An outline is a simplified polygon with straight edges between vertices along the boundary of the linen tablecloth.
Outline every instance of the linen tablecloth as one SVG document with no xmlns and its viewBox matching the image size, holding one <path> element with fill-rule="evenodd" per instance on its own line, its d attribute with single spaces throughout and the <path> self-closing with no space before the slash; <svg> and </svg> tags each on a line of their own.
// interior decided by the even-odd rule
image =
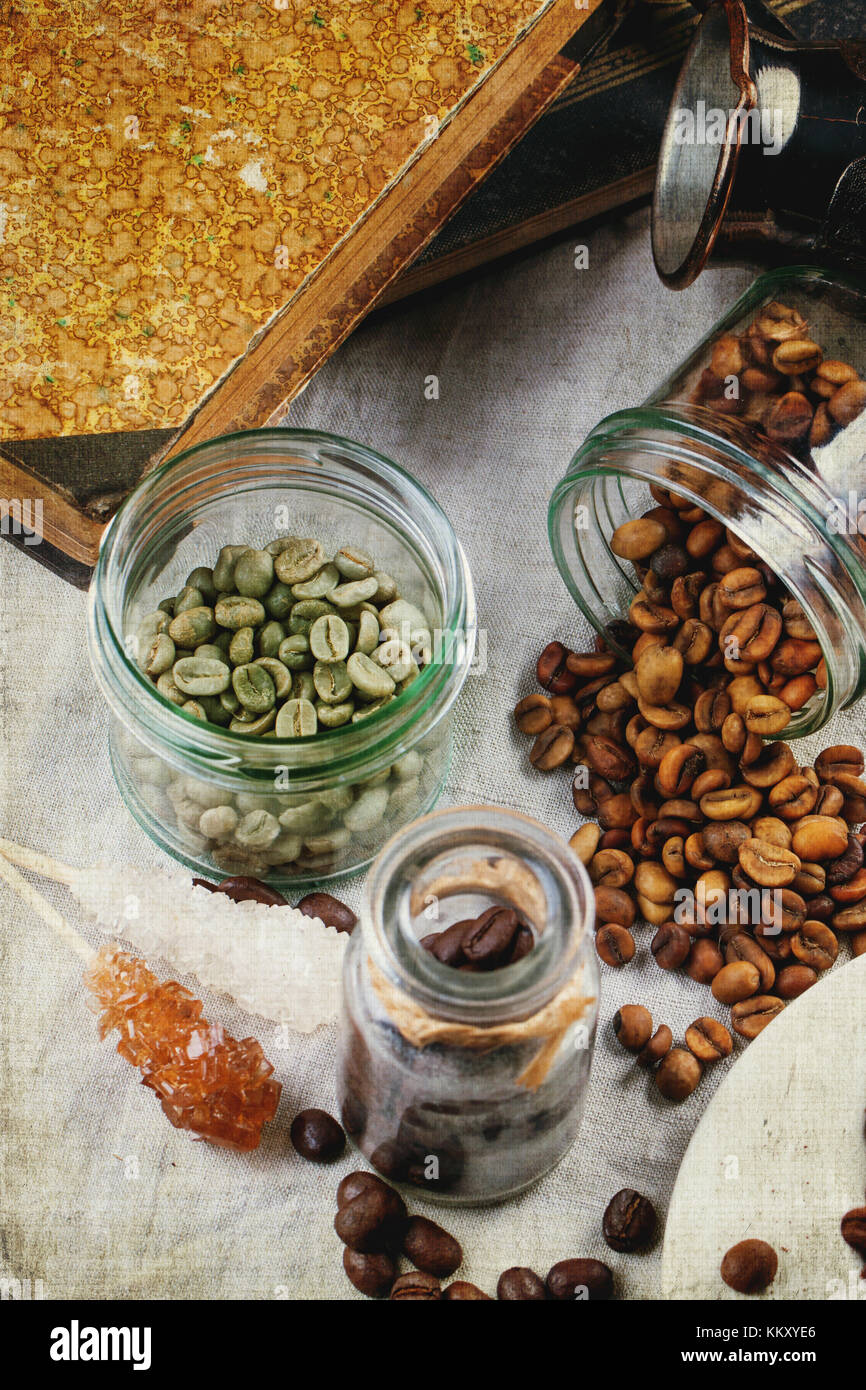
<svg viewBox="0 0 866 1390">
<path fill-rule="evenodd" d="M 684 294 L 665 292 L 651 268 L 647 214 L 641 211 L 399 308 L 359 329 L 293 406 L 288 424 L 331 430 L 366 442 L 408 468 L 440 500 L 465 548 L 475 581 L 487 668 L 470 674 L 456 711 L 456 751 L 442 804 L 484 801 L 522 809 L 567 837 L 577 826 L 566 776 L 535 773 L 510 715 L 516 700 L 533 690 L 536 653 L 554 636 L 579 647 L 591 634 L 555 571 L 546 536 L 547 500 L 585 434 L 603 415 L 642 400 L 753 278 L 741 267 L 712 268 Z M 335 1026 L 286 1041 L 275 1027 L 205 993 L 206 1012 L 239 1036 L 258 1035 L 284 1086 L 280 1111 L 258 1151 L 247 1157 L 214 1149 L 170 1128 L 154 1099 L 108 1042 L 100 1046 L 82 992 L 80 964 L 37 917 L 0 884 L 2 974 L 0 1124 L 2 1159 L 0 1277 L 25 1280 L 46 1298 L 359 1298 L 341 1271 L 342 1249 L 332 1229 L 336 1184 L 359 1160 L 351 1155 L 327 1169 L 306 1163 L 291 1148 L 287 1129 L 296 1110 L 311 1105 L 334 1109 Z M 463 1276 L 492 1293 L 502 1268 L 523 1263 L 542 1273 L 564 1256 L 587 1255 L 610 1262 L 622 1297 L 650 1298 L 658 1295 L 661 1239 L 644 1255 L 615 1255 L 602 1243 L 601 1215 L 611 1195 L 633 1185 L 653 1199 L 662 1219 L 689 1136 L 728 1066 L 708 1070 L 696 1094 L 679 1107 L 667 1103 L 611 1036 L 610 1019 L 622 1002 L 641 1001 L 681 1039 L 688 1023 L 704 1013 L 725 1016 L 706 988 L 655 967 L 643 928 L 636 960 L 624 971 L 603 970 L 600 1030 L 581 1135 L 561 1165 L 525 1195 L 499 1207 L 451 1212 L 416 1200 L 413 1209 L 441 1219 L 465 1246 Z M 87 664 L 84 597 L 7 544 L 0 549 L 2 777 L 0 833 L 80 865 L 108 861 L 170 867 L 123 807 L 108 765 L 106 711 Z M 45 890 L 93 942 L 102 938 L 82 920 L 65 889 Z M 838 719 L 822 742 L 859 740 L 860 719 Z M 337 890 L 357 907 L 360 877 Z M 575 247 L 588 245 L 588 267 L 576 269 Z M 439 377 L 439 399 L 427 399 L 426 378 Z"/>
</svg>

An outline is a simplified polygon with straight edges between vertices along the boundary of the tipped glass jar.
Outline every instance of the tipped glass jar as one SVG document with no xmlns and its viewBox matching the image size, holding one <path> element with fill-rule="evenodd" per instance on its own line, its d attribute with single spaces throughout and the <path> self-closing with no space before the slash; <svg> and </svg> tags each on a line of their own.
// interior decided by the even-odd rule
<svg viewBox="0 0 866 1390">
<path fill-rule="evenodd" d="M 455 1204 L 499 1201 L 528 1187 L 560 1160 L 577 1135 L 587 1089 L 598 1008 L 598 967 L 593 946 L 594 898 L 586 871 L 565 843 L 538 823 L 517 813 L 488 806 L 439 811 L 406 828 L 386 845 L 370 872 L 360 919 L 345 958 L 338 1082 L 343 1124 L 372 1166 L 391 1181 L 420 1188 L 432 1199 Z M 496 905 L 515 909 L 534 934 L 535 946 L 515 964 L 470 974 L 443 963 L 421 945 L 425 937 Z"/>
<path fill-rule="evenodd" d="M 676 495 L 677 503 L 717 521 L 776 574 L 792 599 L 798 601 L 823 653 L 818 689 L 792 716 L 781 736 L 786 739 L 819 730 L 838 709 L 853 704 L 866 690 L 866 288 L 842 277 L 811 268 L 791 268 L 762 275 L 644 405 L 606 417 L 588 436 L 550 500 L 549 535 L 557 566 L 584 614 L 620 653 L 626 655 L 616 635 L 641 585 L 631 564 L 611 550 L 611 540 L 618 527 L 657 505 L 649 487 Z"/>
<path fill-rule="evenodd" d="M 247 873 L 289 888 L 356 870 L 368 862 L 392 833 L 433 806 L 445 779 L 451 752 L 451 710 L 473 659 L 476 620 L 472 581 L 463 552 L 444 513 L 418 483 L 395 464 L 358 443 L 321 433 L 271 428 L 229 436 L 192 449 L 146 477 L 122 506 L 106 530 L 92 584 L 89 609 L 89 649 L 96 678 L 111 708 L 112 766 L 124 803 L 149 835 L 171 855 L 206 877 Z M 358 721 L 320 730 L 312 737 L 277 735 L 275 728 L 252 734 L 206 721 L 195 707 L 182 709 L 143 671 L 140 633 L 143 617 L 181 589 L 194 569 L 212 570 L 224 545 L 260 547 L 282 534 L 314 537 L 330 556 L 347 545 L 367 551 L 429 621 L 431 641 L 421 670 L 402 692 Z"/>
</svg>

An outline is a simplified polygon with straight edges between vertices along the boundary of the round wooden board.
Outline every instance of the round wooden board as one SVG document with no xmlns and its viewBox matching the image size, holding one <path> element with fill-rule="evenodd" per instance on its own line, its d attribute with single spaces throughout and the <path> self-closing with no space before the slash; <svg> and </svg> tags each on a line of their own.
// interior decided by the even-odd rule
<svg viewBox="0 0 866 1390">
<path fill-rule="evenodd" d="M 774 1246 L 779 1256 L 778 1277 L 762 1297 L 817 1300 L 866 1297 L 866 1280 L 860 1278 L 861 1262 L 840 1238 L 840 1217 L 853 1206 L 863 1204 L 866 1175 L 864 1112 L 866 1105 L 866 960 L 864 956 L 832 972 L 791 1005 L 748 1047 L 717 1092 L 694 1133 L 681 1166 L 667 1217 L 662 1266 L 663 1296 L 668 1299 L 741 1299 L 721 1281 L 719 1266 L 725 1251 L 743 1238 L 762 1238 Z"/>
</svg>

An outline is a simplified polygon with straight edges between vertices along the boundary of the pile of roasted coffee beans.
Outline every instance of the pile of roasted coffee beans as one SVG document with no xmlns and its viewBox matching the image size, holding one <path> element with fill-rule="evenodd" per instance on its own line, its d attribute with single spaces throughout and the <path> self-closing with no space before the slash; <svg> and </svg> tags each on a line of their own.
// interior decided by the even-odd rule
<svg viewBox="0 0 866 1390">
<path fill-rule="evenodd" d="M 691 394 L 691 401 L 727 415 L 734 415 L 754 425 L 775 442 L 801 456 L 830 442 L 836 434 L 854 421 L 866 407 L 866 384 L 853 366 L 840 360 L 825 358 L 822 348 L 811 339 L 807 322 L 796 308 L 774 301 L 767 303 L 742 335 L 719 335 L 713 346 L 709 366 L 702 372 Z M 735 392 L 729 388 L 734 379 L 739 387 Z"/>
<path fill-rule="evenodd" d="M 640 918 L 656 929 L 651 951 L 661 969 L 682 969 L 732 1009 L 732 1028 L 749 1040 L 835 961 L 843 932 L 857 955 L 866 951 L 866 867 L 864 861 L 866 794 L 863 753 L 851 746 L 827 747 L 811 765 L 800 766 L 789 744 L 763 737 L 777 734 L 826 681 L 820 646 L 799 604 L 786 596 L 773 572 L 732 533 L 677 496 L 653 487 L 657 507 L 615 531 L 611 549 L 632 562 L 643 586 L 614 635 L 632 660 L 620 660 L 599 637 L 592 652 L 577 653 L 554 641 L 539 656 L 536 675 L 545 692 L 527 696 L 514 710 L 518 729 L 534 737 L 529 760 L 542 771 L 573 764 L 573 802 L 579 813 L 595 822 L 581 825 L 570 842 L 595 883 L 598 954 L 610 967 L 622 967 L 636 955 L 633 928 Z"/>
<path fill-rule="evenodd" d="M 200 877 L 192 878 L 193 885 L 202 887 L 211 892 L 224 894 L 238 902 L 251 901 L 270 906 L 288 906 L 288 900 L 278 891 L 260 879 L 245 875 L 237 875 L 223 879 L 217 885 Z M 325 892 L 315 892 L 307 895 L 296 904 L 296 908 L 305 915 L 322 921 L 326 925 L 346 934 L 351 934 L 357 922 L 356 914 L 342 901 Z"/>
<path fill-rule="evenodd" d="M 534 948 L 535 938 L 531 927 L 521 919 L 513 909 L 502 906 L 492 906 L 473 919 L 461 920 L 438 932 L 432 933 L 422 938 L 420 945 L 441 963 L 467 973 L 487 972 L 513 964 L 522 959 Z"/>
</svg>

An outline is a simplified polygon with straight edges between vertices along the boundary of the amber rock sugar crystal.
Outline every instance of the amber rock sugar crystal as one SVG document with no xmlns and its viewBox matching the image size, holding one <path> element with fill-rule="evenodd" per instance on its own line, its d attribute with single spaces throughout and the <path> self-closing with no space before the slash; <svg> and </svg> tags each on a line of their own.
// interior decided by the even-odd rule
<svg viewBox="0 0 866 1390">
<path fill-rule="evenodd" d="M 90 995 L 88 1005 L 99 1017 L 100 1038 L 117 1028 L 121 1036 L 116 1051 L 141 1071 L 143 1084 L 155 1091 L 171 1124 L 217 1145 L 245 1152 L 258 1147 L 263 1125 L 275 1116 L 282 1086 L 272 1078 L 274 1070 L 255 1038 L 237 1040 L 202 1016 L 202 1003 L 176 981 L 160 982 L 143 961 L 106 942 L 95 955 L 84 977 Z"/>
</svg>

